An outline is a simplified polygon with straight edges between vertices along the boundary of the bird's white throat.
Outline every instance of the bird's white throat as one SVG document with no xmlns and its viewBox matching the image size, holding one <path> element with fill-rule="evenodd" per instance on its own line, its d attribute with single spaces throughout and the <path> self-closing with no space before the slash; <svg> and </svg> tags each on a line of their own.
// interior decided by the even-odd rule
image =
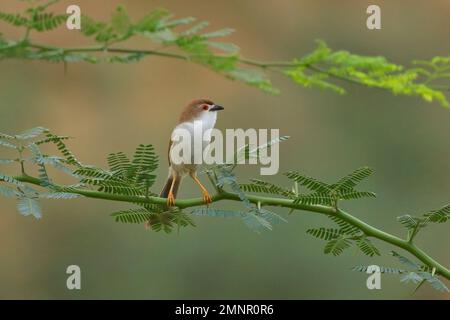
<svg viewBox="0 0 450 320">
<path fill-rule="evenodd" d="M 188 130 L 192 135 L 194 132 L 194 128 L 195 128 L 202 133 L 206 131 L 214 128 L 217 118 L 217 112 L 211 112 L 207 111 L 209 112 L 202 112 L 199 117 L 196 118 L 191 121 L 186 121 L 181 123 L 177 125 L 173 132 L 174 134 L 181 129 L 184 130 Z"/>
<path fill-rule="evenodd" d="M 214 128 L 217 118 L 217 112 L 213 111 L 213 112 L 208 111 L 206 112 L 202 112 L 198 118 L 195 120 L 200 121 L 201 121 L 203 126 L 204 130 L 206 130 Z"/>
</svg>

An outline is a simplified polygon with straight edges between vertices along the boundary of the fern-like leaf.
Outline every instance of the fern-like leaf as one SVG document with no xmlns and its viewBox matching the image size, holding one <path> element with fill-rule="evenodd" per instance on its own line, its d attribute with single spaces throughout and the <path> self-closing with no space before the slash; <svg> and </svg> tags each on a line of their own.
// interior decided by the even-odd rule
<svg viewBox="0 0 450 320">
<path fill-rule="evenodd" d="M 349 235 L 355 235 L 361 232 L 362 231 L 358 228 L 350 224 L 344 220 L 337 216 L 333 215 L 334 216 L 329 216 L 330 219 L 337 224 L 340 228 L 341 229 L 339 229 L 341 233 Z"/>
<path fill-rule="evenodd" d="M 417 271 L 421 270 L 421 266 L 418 264 L 401 255 L 394 251 L 392 251 L 391 254 L 399 260 L 399 262 L 406 266 L 410 269 L 416 271 Z"/>
<path fill-rule="evenodd" d="M 42 216 L 41 208 L 38 200 L 33 198 L 26 197 L 22 197 L 18 199 L 17 207 L 18 211 L 23 215 L 26 216 L 33 215 L 36 219 L 40 219 Z"/>
<path fill-rule="evenodd" d="M 369 239 L 366 238 L 356 239 L 356 243 L 359 249 L 365 254 L 371 257 L 375 256 L 373 255 L 378 255 L 379 257 L 380 253 L 378 249 L 377 249 Z"/>
<path fill-rule="evenodd" d="M 265 230 L 272 230 L 272 226 L 271 224 L 266 218 L 259 214 L 255 212 L 250 211 L 244 214 L 243 213 L 242 219 L 247 226 L 252 230 L 258 233 Z"/>
<path fill-rule="evenodd" d="M 24 26 L 28 24 L 28 19 L 24 17 L 19 14 L 14 14 L 10 13 L 0 12 L 0 20 L 4 21 L 15 26 Z"/>
<path fill-rule="evenodd" d="M 114 218 L 116 222 L 129 223 L 143 223 L 149 220 L 153 213 L 148 212 L 146 209 L 142 208 L 138 209 L 132 209 L 124 210 L 112 213 L 111 216 L 114 217 Z"/>
<path fill-rule="evenodd" d="M 97 183 L 98 189 L 99 191 L 114 194 L 130 196 L 140 196 L 144 195 L 142 191 L 132 185 L 127 184 L 119 181 L 100 181 Z"/>
<path fill-rule="evenodd" d="M 254 209 L 250 202 L 238 183 L 236 177 L 232 171 L 232 169 L 225 165 L 218 165 L 214 167 L 215 174 L 217 177 L 217 186 L 221 188 L 225 185 L 229 185 L 232 191 L 236 193 L 242 202 L 249 210 Z"/>
<path fill-rule="evenodd" d="M 38 170 L 40 182 L 42 187 L 47 187 L 52 184 L 51 183 L 50 179 L 47 173 L 43 156 L 37 145 L 33 143 L 29 144 L 29 148 L 33 156 L 32 160 L 38 166 Z"/>
<path fill-rule="evenodd" d="M 20 140 L 26 140 L 31 139 L 37 137 L 42 134 L 48 132 L 48 129 L 41 127 L 35 127 L 37 128 L 33 128 L 20 133 L 16 135 L 14 135 L 14 138 Z"/>
<path fill-rule="evenodd" d="M 343 234 L 340 230 L 331 228 L 327 228 L 321 227 L 322 228 L 314 229 L 307 229 L 306 233 L 311 235 L 316 238 L 329 241 L 330 240 L 337 238 Z"/>
<path fill-rule="evenodd" d="M 324 249 L 324 253 L 326 254 L 330 254 L 330 253 L 335 256 L 341 255 L 343 251 L 351 246 L 351 240 L 350 240 L 344 236 L 340 236 L 340 237 L 330 240 L 326 245 Z"/>
<path fill-rule="evenodd" d="M 311 193 L 313 194 L 304 195 L 300 195 L 294 200 L 294 204 L 316 205 L 328 205 L 326 206 L 332 205 L 335 200 L 336 199 L 332 196 L 328 194 L 324 193 Z"/>
<path fill-rule="evenodd" d="M 261 152 L 271 148 L 272 146 L 287 140 L 291 137 L 287 136 L 281 136 L 275 138 L 264 144 L 259 145 L 251 149 L 249 145 L 244 146 L 242 149 L 238 150 L 238 157 L 244 157 L 245 160 L 249 160 L 251 158 L 259 158 Z"/>
<path fill-rule="evenodd" d="M 428 221 L 438 223 L 442 223 L 446 222 L 450 220 L 450 204 L 449 204 L 437 210 L 433 210 L 429 212 L 424 215 L 428 220 Z"/>
<path fill-rule="evenodd" d="M 68 16 L 66 15 L 55 15 L 52 13 L 48 13 L 47 12 L 43 13 L 35 14 L 31 22 L 31 27 L 36 30 L 40 32 L 45 31 L 49 31 L 54 29 L 66 22 Z"/>
<path fill-rule="evenodd" d="M 134 155 L 131 167 L 133 179 L 136 184 L 141 186 L 147 189 L 153 185 L 155 181 L 156 175 L 150 173 L 157 169 L 158 163 L 158 158 L 154 151 L 153 145 L 146 145 L 140 144 L 136 150 Z"/>
<path fill-rule="evenodd" d="M 13 149 L 18 149 L 18 147 L 12 143 L 8 142 L 10 141 L 0 140 L 0 146 L 7 147 Z"/>
<path fill-rule="evenodd" d="M 67 163 L 81 167 L 82 165 L 76 158 L 73 153 L 69 150 L 67 146 L 64 142 L 67 138 L 68 137 L 62 137 L 55 135 L 51 133 L 47 133 L 45 141 L 51 142 L 55 144 L 57 148 L 66 159 Z"/>
<path fill-rule="evenodd" d="M 130 173 L 131 169 L 131 162 L 126 155 L 122 152 L 117 152 L 119 153 L 113 153 L 108 156 L 107 160 L 110 170 L 116 174 L 127 177 Z"/>
<path fill-rule="evenodd" d="M 338 190 L 347 190 L 352 189 L 363 180 L 367 178 L 371 175 L 373 174 L 373 169 L 372 169 L 368 167 L 364 167 L 360 168 L 355 170 L 355 171 L 341 179 L 333 186 L 333 189 Z"/>
<path fill-rule="evenodd" d="M 16 190 L 12 188 L 6 186 L 0 185 L 0 195 L 5 196 L 3 197 L 15 198 L 20 196 L 21 194 Z"/>
<path fill-rule="evenodd" d="M 400 278 L 400 281 L 404 283 L 412 283 L 417 284 L 421 282 L 422 282 L 423 278 L 419 276 L 416 272 L 408 272 Z"/>
<path fill-rule="evenodd" d="M 0 181 L 2 181 L 13 184 L 17 186 L 23 187 L 23 183 L 8 175 L 2 174 L 4 173 L 0 173 Z"/>
<path fill-rule="evenodd" d="M 338 194 L 339 198 L 343 200 L 348 200 L 365 198 L 369 197 L 370 198 L 375 198 L 376 196 L 376 194 L 372 192 L 366 192 L 350 190 L 343 190 L 345 191 L 340 191 Z"/>
<path fill-rule="evenodd" d="M 207 216 L 216 217 L 229 218 L 242 217 L 243 213 L 241 212 L 228 210 L 224 210 L 211 208 L 205 208 L 201 207 L 203 208 L 196 208 L 191 211 L 191 214 L 201 216 Z"/>
<path fill-rule="evenodd" d="M 296 182 L 300 185 L 305 187 L 310 190 L 322 194 L 328 194 L 331 190 L 330 186 L 327 184 L 323 182 L 321 182 L 314 178 L 304 175 L 303 175 L 296 171 L 291 171 L 284 173 L 288 178 Z"/>
<path fill-rule="evenodd" d="M 0 159 L 0 165 L 5 165 L 10 164 L 15 162 L 17 160 L 9 159 Z"/>
<path fill-rule="evenodd" d="M 288 198 L 293 199 L 297 196 L 293 192 L 289 190 L 271 183 L 256 179 L 251 179 L 252 183 L 250 184 L 240 184 L 241 189 L 246 192 L 260 193 L 273 194 L 279 195 Z"/>
<path fill-rule="evenodd" d="M 387 274 L 402 274 L 406 272 L 405 270 L 397 268 L 387 267 L 379 266 L 380 270 L 380 273 Z M 359 265 L 361 266 L 356 266 L 351 269 L 353 271 L 368 273 L 367 272 L 369 266 L 365 266 Z"/>
<path fill-rule="evenodd" d="M 280 215 L 273 212 L 265 209 L 263 208 L 258 208 L 260 209 L 255 209 L 255 212 L 260 215 L 263 219 L 267 221 L 272 225 L 278 224 L 283 222 L 285 223 L 288 221 L 281 216 Z"/>
<path fill-rule="evenodd" d="M 40 198 L 51 199 L 63 199 L 65 200 L 78 198 L 83 196 L 82 195 L 74 193 L 64 192 L 55 192 L 53 193 L 48 193 L 40 194 L 39 196 Z"/>
<path fill-rule="evenodd" d="M 417 228 L 422 222 L 422 220 L 418 218 L 413 217 L 410 215 L 404 215 L 397 217 L 398 222 L 399 222 L 405 227 L 410 230 Z"/>
<path fill-rule="evenodd" d="M 426 281 L 435 289 L 442 292 L 450 292 L 450 291 L 446 285 L 437 277 L 428 272 L 417 272 L 418 277 L 419 276 Z"/>
</svg>

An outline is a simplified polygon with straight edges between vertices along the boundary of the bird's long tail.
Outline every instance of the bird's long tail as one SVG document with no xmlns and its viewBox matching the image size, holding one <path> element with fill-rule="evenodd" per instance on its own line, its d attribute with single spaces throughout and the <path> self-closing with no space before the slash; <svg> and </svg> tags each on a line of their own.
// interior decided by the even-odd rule
<svg viewBox="0 0 450 320">
<path fill-rule="evenodd" d="M 173 176 L 171 175 L 167 180 L 167 181 L 163 189 L 160 194 L 160 197 L 165 198 L 167 198 L 169 194 L 170 189 L 173 181 Z M 181 179 L 182 178 L 178 177 L 177 178 L 175 181 L 172 192 L 173 192 L 174 197 L 176 197 L 180 185 Z"/>
</svg>

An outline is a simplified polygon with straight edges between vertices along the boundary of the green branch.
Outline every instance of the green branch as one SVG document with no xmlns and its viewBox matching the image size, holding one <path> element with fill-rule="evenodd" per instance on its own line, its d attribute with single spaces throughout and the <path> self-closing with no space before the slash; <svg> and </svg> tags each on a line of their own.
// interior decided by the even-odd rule
<svg viewBox="0 0 450 320">
<path fill-rule="evenodd" d="M 31 42 L 27 44 L 32 48 L 49 51 L 60 50 L 65 54 L 74 53 L 91 53 L 95 52 L 106 53 L 135 54 L 140 54 L 148 56 L 156 56 L 188 61 L 192 60 L 192 56 L 155 50 L 131 49 L 99 46 L 87 47 L 55 47 Z M 284 61 L 276 62 L 259 61 L 242 57 L 237 57 L 237 61 L 242 64 L 263 69 L 270 69 L 278 71 L 289 68 L 294 68 L 303 67 L 314 72 L 353 84 L 362 86 L 366 86 L 366 84 L 353 78 L 328 71 L 321 68 L 313 64 L 304 64 L 297 62 Z M 438 88 L 442 89 L 439 85 L 434 88 Z"/>
<path fill-rule="evenodd" d="M 256 204 L 300 210 L 332 216 L 338 217 L 341 219 L 363 231 L 367 236 L 375 238 L 407 251 L 426 265 L 436 269 L 437 273 L 450 280 L 450 270 L 443 266 L 414 244 L 376 228 L 342 210 L 331 207 L 319 205 L 309 205 L 296 203 L 292 200 L 246 194 L 246 196 L 251 203 Z M 140 203 L 164 205 L 166 204 L 167 199 L 158 197 L 130 196 L 114 194 L 84 189 L 70 188 L 70 192 L 90 198 L 133 203 Z M 176 199 L 175 206 L 182 209 L 204 205 L 203 198 L 194 198 L 190 199 Z M 233 201 L 242 201 L 238 194 L 222 191 L 212 197 L 212 202 L 217 202 L 226 200 Z M 16 180 L 40 186 L 41 184 L 40 179 L 26 175 L 15 177 Z M 65 187 L 55 186 L 55 190 L 63 192 L 67 191 Z"/>
</svg>

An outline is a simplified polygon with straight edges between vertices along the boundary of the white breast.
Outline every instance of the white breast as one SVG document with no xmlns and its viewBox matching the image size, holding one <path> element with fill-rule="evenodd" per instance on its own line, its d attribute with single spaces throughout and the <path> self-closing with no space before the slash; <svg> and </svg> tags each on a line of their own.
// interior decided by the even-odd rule
<svg viewBox="0 0 450 320">
<path fill-rule="evenodd" d="M 191 152 L 191 164 L 193 164 L 195 155 L 197 155 L 197 159 L 202 159 L 203 151 L 208 145 L 210 143 L 211 137 L 209 136 L 200 144 L 198 144 L 199 148 L 197 148 L 194 144 L 195 135 L 201 139 L 204 135 L 205 131 L 209 130 L 214 128 L 216 122 L 217 116 L 217 112 L 208 112 L 202 112 L 200 116 L 193 121 L 185 122 L 178 124 L 174 129 L 172 133 L 171 140 L 172 140 L 171 151 L 175 146 L 184 148 L 190 148 Z M 169 156 L 172 163 L 179 163 L 179 161 L 174 161 L 173 157 L 175 156 L 170 151 Z M 191 139 L 186 139 L 185 134 L 189 133 Z"/>
</svg>

